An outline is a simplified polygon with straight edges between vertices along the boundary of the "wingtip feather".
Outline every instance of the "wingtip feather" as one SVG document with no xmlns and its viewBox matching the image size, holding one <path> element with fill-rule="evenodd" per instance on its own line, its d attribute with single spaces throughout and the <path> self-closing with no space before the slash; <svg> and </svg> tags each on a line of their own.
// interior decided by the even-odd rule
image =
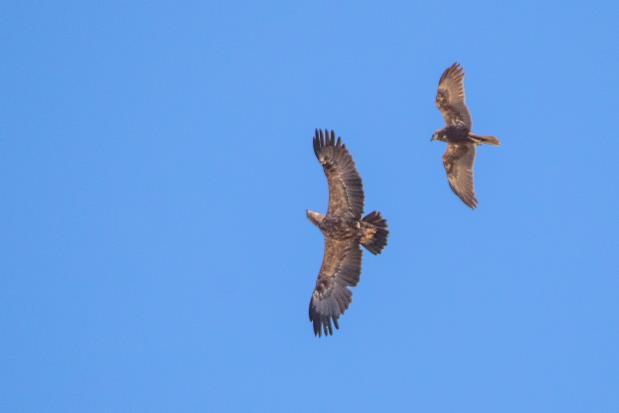
<svg viewBox="0 0 619 413">
<path fill-rule="evenodd" d="M 450 77 L 456 80 L 461 80 L 464 76 L 464 70 L 462 65 L 456 61 L 443 72 L 439 80 L 439 85 L 449 77 Z"/>
</svg>

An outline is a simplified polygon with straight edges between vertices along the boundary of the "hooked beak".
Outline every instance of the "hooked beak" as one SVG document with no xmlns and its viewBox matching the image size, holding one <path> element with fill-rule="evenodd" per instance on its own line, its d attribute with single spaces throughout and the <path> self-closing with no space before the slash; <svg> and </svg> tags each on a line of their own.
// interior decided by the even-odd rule
<svg viewBox="0 0 619 413">
<path fill-rule="evenodd" d="M 319 215 L 319 214 L 309 209 L 307 209 L 306 212 L 307 217 L 311 220 L 315 220 L 318 219 Z"/>
<path fill-rule="evenodd" d="M 319 226 L 322 218 L 321 214 L 310 210 L 308 210 L 310 209 L 306 210 L 306 214 L 309 220 L 316 225 Z"/>
</svg>

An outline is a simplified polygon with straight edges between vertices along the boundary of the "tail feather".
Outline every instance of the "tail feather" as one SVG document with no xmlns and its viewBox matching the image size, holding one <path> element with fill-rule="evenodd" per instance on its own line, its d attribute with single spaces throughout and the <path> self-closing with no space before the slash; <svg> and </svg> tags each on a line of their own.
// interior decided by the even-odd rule
<svg viewBox="0 0 619 413">
<path fill-rule="evenodd" d="M 500 142 L 496 137 L 492 136 L 482 136 L 469 133 L 469 137 L 478 142 L 475 143 L 484 144 L 485 144 L 493 146 L 500 146 Z"/>
<path fill-rule="evenodd" d="M 378 211 L 373 211 L 364 217 L 361 222 L 362 233 L 361 244 L 371 252 L 376 255 L 381 253 L 387 243 L 387 239 L 389 233 L 386 220 L 382 217 Z"/>
</svg>

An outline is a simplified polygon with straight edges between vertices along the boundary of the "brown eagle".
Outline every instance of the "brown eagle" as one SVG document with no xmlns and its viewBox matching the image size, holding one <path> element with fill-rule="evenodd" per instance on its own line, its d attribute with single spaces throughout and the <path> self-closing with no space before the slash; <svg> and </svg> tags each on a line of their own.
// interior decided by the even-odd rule
<svg viewBox="0 0 619 413">
<path fill-rule="evenodd" d="M 364 203 L 364 194 L 361 180 L 351 156 L 339 136 L 336 141 L 334 132 L 316 130 L 313 142 L 314 151 L 326 174 L 329 190 L 328 210 L 326 216 L 308 209 L 306 213 L 310 221 L 319 228 L 324 237 L 325 243 L 323 260 L 309 306 L 309 317 L 313 325 L 314 335 L 333 335 L 333 325 L 339 330 L 338 320 L 352 301 L 352 294 L 349 288 L 357 285 L 360 277 L 362 252 L 360 244 L 374 254 L 380 254 L 387 242 L 388 232 L 386 220 L 376 210 L 362 218 Z"/>
<path fill-rule="evenodd" d="M 476 146 L 482 144 L 497 146 L 501 144 L 495 136 L 481 136 L 471 133 L 472 124 L 471 117 L 465 103 L 465 98 L 463 81 L 464 75 L 463 69 L 458 63 L 454 64 L 445 70 L 440 78 L 436 99 L 436 106 L 440 111 L 446 124 L 445 128 L 435 131 L 431 140 L 443 141 L 448 143 L 447 149 L 442 158 L 449 184 L 454 193 L 468 206 L 473 209 L 478 205 L 474 190 L 473 169 L 475 157 Z"/>
</svg>

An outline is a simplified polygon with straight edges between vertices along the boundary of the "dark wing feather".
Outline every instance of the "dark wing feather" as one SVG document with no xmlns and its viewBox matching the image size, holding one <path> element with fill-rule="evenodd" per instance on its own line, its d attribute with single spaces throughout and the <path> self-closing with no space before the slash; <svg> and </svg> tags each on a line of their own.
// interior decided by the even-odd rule
<svg viewBox="0 0 619 413">
<path fill-rule="evenodd" d="M 352 293 L 348 287 L 356 286 L 360 278 L 362 253 L 358 241 L 350 240 L 343 241 L 325 238 L 325 248 L 323 260 L 314 291 L 311 298 L 309 309 L 309 317 L 312 322 L 315 335 L 321 336 L 323 332 L 327 335 L 332 335 L 334 326 L 339 329 L 338 318 L 345 312 L 352 300 Z"/>
<path fill-rule="evenodd" d="M 474 186 L 473 169 L 475 157 L 475 144 L 471 143 L 459 143 L 457 144 L 449 143 L 442 159 L 446 171 L 449 184 L 454 193 L 468 206 L 474 209 L 477 205 L 477 201 L 474 190 Z"/>
<path fill-rule="evenodd" d="M 362 215 L 364 203 L 364 194 L 361 179 L 355 167 L 354 161 L 339 137 L 336 141 L 334 132 L 324 132 L 321 130 L 316 130 L 313 142 L 314 150 L 317 158 L 323 167 L 327 178 L 329 190 L 329 202 L 327 215 L 340 216 L 346 213 L 352 213 L 355 218 L 359 219 Z"/>
<path fill-rule="evenodd" d="M 465 103 L 465 97 L 463 81 L 464 75 L 463 68 L 457 63 L 455 63 L 444 71 L 440 79 L 436 99 L 436 105 L 442 115 L 447 126 L 455 126 L 463 124 L 470 130 L 472 125 L 470 114 Z"/>
</svg>

